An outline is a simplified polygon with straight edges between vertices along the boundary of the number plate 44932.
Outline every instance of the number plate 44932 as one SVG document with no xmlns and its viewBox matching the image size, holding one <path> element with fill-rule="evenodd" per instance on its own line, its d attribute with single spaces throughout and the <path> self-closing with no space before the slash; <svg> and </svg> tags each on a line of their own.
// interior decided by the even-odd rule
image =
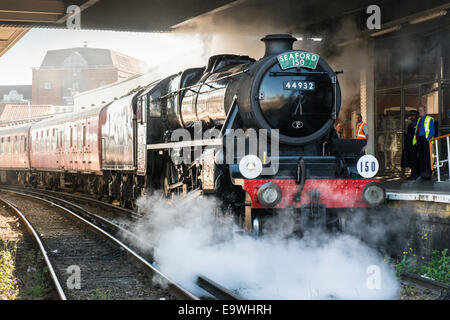
<svg viewBox="0 0 450 320">
<path fill-rule="evenodd" d="M 315 82 L 311 81 L 286 81 L 284 82 L 283 83 L 283 88 L 287 90 L 315 90 Z"/>
</svg>

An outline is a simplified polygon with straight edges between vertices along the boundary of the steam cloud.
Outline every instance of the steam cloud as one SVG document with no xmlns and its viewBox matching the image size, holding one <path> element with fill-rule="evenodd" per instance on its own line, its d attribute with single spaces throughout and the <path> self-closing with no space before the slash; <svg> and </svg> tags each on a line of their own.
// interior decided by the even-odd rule
<svg viewBox="0 0 450 320">
<path fill-rule="evenodd" d="M 355 237 L 348 235 L 327 236 L 323 234 L 310 235 L 301 239 L 294 237 L 286 237 L 286 223 L 282 224 L 284 232 L 279 232 L 269 237 L 257 239 L 235 232 L 237 228 L 229 217 L 218 223 L 214 216 L 221 213 L 215 199 L 200 197 L 189 200 L 176 199 L 169 204 L 159 194 L 146 198 L 140 198 L 139 205 L 147 214 L 143 220 L 135 226 L 134 232 L 140 238 L 139 245 L 145 250 L 151 250 L 160 270 L 190 290 L 198 291 L 195 282 L 198 275 L 205 276 L 248 299 L 391 299 L 397 296 L 398 284 L 393 271 L 383 260 L 379 254 Z M 375 264 L 380 270 L 380 289 L 368 289 L 367 282 L 369 277 L 368 268 Z"/>
<path fill-rule="evenodd" d="M 339 76 L 342 94 L 340 119 L 350 119 L 351 111 L 359 110 L 360 100 L 360 73 L 371 58 L 366 50 L 364 42 L 357 42 L 351 45 L 340 47 L 335 45 L 343 39 L 353 38 L 361 31 L 352 18 L 345 18 L 336 26 L 330 28 L 325 26 L 320 30 L 310 30 L 301 25 L 304 17 L 309 21 L 311 12 L 305 12 L 306 4 L 293 1 L 281 4 L 251 0 L 243 3 L 227 12 L 219 13 L 198 18 L 189 23 L 174 29 L 175 34 L 195 35 L 200 38 L 203 45 L 195 51 L 184 55 L 183 63 L 190 61 L 204 66 L 210 56 L 224 53 L 246 55 L 258 59 L 264 55 L 264 44 L 259 40 L 267 34 L 282 33 L 289 33 L 304 40 L 294 42 L 294 49 L 310 51 L 318 54 L 326 60 L 334 70 L 343 70 L 344 74 Z M 311 37 L 321 37 L 322 41 L 317 41 L 306 40 Z M 335 15 L 339 10 L 333 10 L 330 3 L 329 13 Z M 179 70 L 183 69 L 187 66 L 180 65 Z"/>
</svg>

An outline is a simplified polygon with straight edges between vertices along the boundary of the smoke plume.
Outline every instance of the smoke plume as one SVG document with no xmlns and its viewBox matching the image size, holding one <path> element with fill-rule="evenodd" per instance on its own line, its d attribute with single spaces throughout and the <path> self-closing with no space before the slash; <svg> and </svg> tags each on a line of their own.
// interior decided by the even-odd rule
<svg viewBox="0 0 450 320">
<path fill-rule="evenodd" d="M 201 289 L 196 287 L 195 282 L 198 275 L 205 276 L 248 299 L 391 299 L 396 297 L 398 286 L 393 270 L 386 264 L 378 253 L 355 237 L 348 235 L 340 235 L 310 234 L 301 239 L 287 236 L 289 228 L 282 228 L 283 232 L 275 233 L 267 237 L 255 239 L 238 231 L 231 218 L 222 218 L 219 223 L 216 218 L 222 215 L 217 202 L 212 198 L 199 197 L 191 200 L 176 199 L 169 203 L 157 194 L 146 199 L 141 197 L 138 204 L 147 215 L 136 226 L 134 232 L 139 238 L 141 248 L 152 252 L 159 269 L 188 289 L 201 294 Z M 379 269 L 379 287 L 375 288 L 370 286 L 372 267 Z M 284 226 L 289 226 L 284 220 Z"/>
</svg>

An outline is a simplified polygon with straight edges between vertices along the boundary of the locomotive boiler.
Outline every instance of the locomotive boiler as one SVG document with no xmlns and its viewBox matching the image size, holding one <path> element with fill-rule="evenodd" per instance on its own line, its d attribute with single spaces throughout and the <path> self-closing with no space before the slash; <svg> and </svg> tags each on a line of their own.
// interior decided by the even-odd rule
<svg viewBox="0 0 450 320">
<path fill-rule="evenodd" d="M 312 226 L 323 227 L 335 221 L 342 210 L 375 207 L 383 203 L 385 195 L 383 189 L 376 179 L 364 179 L 358 173 L 356 165 L 366 141 L 338 139 L 333 128 L 341 107 L 341 92 L 337 74 L 320 55 L 300 50 L 293 50 L 294 37 L 290 35 L 268 35 L 262 39 L 266 46 L 265 55 L 259 60 L 239 55 L 218 55 L 211 57 L 205 67 L 187 69 L 179 73 L 138 88 L 121 98 L 91 111 L 84 111 L 72 117 L 56 117 L 30 126 L 25 149 L 30 155 L 27 167 L 19 170 L 13 164 L 1 166 L 0 171 L 16 174 L 20 182 L 54 188 L 77 188 L 97 196 L 120 201 L 120 205 L 135 207 L 135 200 L 140 196 L 161 189 L 166 197 L 210 194 L 221 199 L 223 211 L 232 214 L 247 231 L 259 234 L 270 225 L 270 217 L 288 211 L 293 214 L 301 230 Z M 40 152 L 44 162 L 36 160 Z"/>
</svg>

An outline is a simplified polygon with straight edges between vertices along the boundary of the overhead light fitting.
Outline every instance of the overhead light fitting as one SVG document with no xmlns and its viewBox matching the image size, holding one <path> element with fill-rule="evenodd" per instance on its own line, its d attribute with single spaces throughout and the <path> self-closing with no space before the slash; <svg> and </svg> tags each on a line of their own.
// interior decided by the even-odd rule
<svg viewBox="0 0 450 320">
<path fill-rule="evenodd" d="M 360 39 L 362 38 L 355 38 L 357 39 L 353 39 L 338 43 L 337 45 L 338 47 L 342 47 L 356 43 L 357 43 L 362 40 Z"/>
<path fill-rule="evenodd" d="M 447 13 L 447 11 L 446 10 L 442 10 L 437 12 L 422 16 L 423 17 L 416 18 L 408 22 L 411 24 L 416 24 L 420 23 L 446 15 Z"/>
<path fill-rule="evenodd" d="M 401 26 L 399 25 L 397 26 L 396 26 L 380 30 L 380 31 L 375 32 L 369 35 L 372 37 L 375 37 L 386 34 L 396 31 L 400 30 L 401 28 Z"/>
</svg>

